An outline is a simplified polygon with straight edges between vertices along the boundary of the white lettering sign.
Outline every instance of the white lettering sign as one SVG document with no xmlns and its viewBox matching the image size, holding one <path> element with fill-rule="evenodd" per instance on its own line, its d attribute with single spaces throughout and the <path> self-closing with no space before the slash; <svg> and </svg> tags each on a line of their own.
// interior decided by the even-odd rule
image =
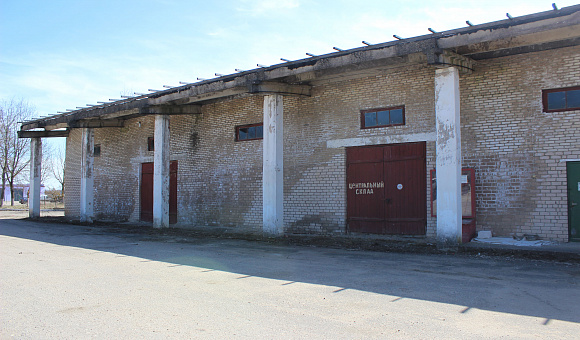
<svg viewBox="0 0 580 340">
<path fill-rule="evenodd" d="M 384 182 L 380 181 L 382 182 L 377 182 L 357 183 L 349 183 L 348 185 L 350 190 L 355 189 L 369 189 L 380 188 L 384 188 Z"/>
<path fill-rule="evenodd" d="M 358 195 L 369 195 L 374 194 L 374 189 L 380 188 L 384 188 L 384 182 L 382 181 L 381 182 L 377 182 L 355 183 L 349 183 L 348 186 L 350 190 L 355 190 L 355 194 Z"/>
</svg>

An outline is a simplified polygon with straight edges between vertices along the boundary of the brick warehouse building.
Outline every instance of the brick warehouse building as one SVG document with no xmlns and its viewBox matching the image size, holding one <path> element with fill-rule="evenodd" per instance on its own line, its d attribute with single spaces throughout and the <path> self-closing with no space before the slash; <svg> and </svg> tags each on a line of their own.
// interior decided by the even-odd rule
<svg viewBox="0 0 580 340">
<path fill-rule="evenodd" d="M 232 74 L 23 123 L 19 137 L 32 139 L 32 183 L 36 183 L 40 165 L 42 138 L 66 136 L 66 217 L 83 220 L 150 221 L 157 227 L 228 227 L 243 232 L 265 233 L 269 235 L 302 234 L 336 235 L 361 233 L 435 236 L 441 245 L 461 243 L 462 230 L 491 230 L 495 235 L 536 234 L 542 238 L 561 241 L 580 240 L 580 135 L 580 5 L 550 11 L 308 58 Z M 39 210 L 31 197 L 30 216 L 39 216 Z"/>
</svg>

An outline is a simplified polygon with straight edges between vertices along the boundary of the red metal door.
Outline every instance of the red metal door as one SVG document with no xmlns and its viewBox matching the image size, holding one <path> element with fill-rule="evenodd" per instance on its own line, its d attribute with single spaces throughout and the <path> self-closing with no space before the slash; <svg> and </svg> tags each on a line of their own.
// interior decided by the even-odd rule
<svg viewBox="0 0 580 340">
<path fill-rule="evenodd" d="M 418 143 L 396 144 L 386 146 L 356 147 L 347 149 L 347 217 L 350 231 L 367 233 L 420 235 L 425 234 L 426 218 L 426 181 L 425 142 Z"/>
<path fill-rule="evenodd" d="M 154 170 L 153 163 L 143 163 L 142 166 L 140 204 L 140 218 L 142 221 L 153 222 L 153 174 Z M 178 165 L 177 161 L 172 161 L 170 164 L 170 184 L 169 211 L 169 223 L 173 224 L 177 223 L 177 173 Z"/>
<path fill-rule="evenodd" d="M 384 172 L 383 151 L 381 148 L 349 148 L 347 151 L 347 206 L 350 230 L 355 231 L 369 233 L 382 233 L 384 222 L 384 211 L 383 204 L 384 194 L 384 187 L 383 176 Z"/>
<path fill-rule="evenodd" d="M 170 173 L 169 204 L 169 224 L 173 224 L 177 223 L 177 179 L 178 161 L 171 161 L 170 166 Z"/>
<path fill-rule="evenodd" d="M 143 163 L 142 166 L 141 180 L 140 199 L 140 218 L 142 221 L 151 222 L 153 221 L 153 169 L 153 163 Z"/>
<path fill-rule="evenodd" d="M 384 147 L 385 155 L 385 171 L 384 175 L 385 187 L 385 228 L 384 233 L 391 234 L 424 235 L 426 231 L 426 176 L 425 143 L 407 143 L 393 145 Z"/>
</svg>

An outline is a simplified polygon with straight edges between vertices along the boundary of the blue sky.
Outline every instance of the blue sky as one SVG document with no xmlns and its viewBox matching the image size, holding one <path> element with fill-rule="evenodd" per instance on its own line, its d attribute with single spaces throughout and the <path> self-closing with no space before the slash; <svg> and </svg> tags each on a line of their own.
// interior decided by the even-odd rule
<svg viewBox="0 0 580 340">
<path fill-rule="evenodd" d="M 237 69 L 253 69 L 258 63 L 268 65 L 279 63 L 281 57 L 293 60 L 306 58 L 305 52 L 316 54 L 331 53 L 333 45 L 345 49 L 362 46 L 361 40 L 379 43 L 393 40 L 393 34 L 406 37 L 428 34 L 427 27 L 440 31 L 462 27 L 468 19 L 474 24 L 503 20 L 508 12 L 514 17 L 553 9 L 550 1 L 527 0 L 505 1 L 488 0 L 484 1 L 423 1 L 335 0 L 331 1 L 281 0 L 233 0 L 215 1 L 141 0 L 0 0 L 0 100 L 16 97 L 25 99 L 36 108 L 38 115 L 45 116 L 77 107 L 117 98 L 122 94 L 158 89 L 165 85 L 178 85 L 179 81 L 195 81 L 197 77 L 210 79 L 215 73 L 228 74 Z M 576 4 L 572 1 L 557 1 L 560 8 Z"/>
<path fill-rule="evenodd" d="M 227 1 L 119 0 L 72 1 L 64 0 L 39 1 L 23 0 L 0 0 L 0 98 L 21 97 L 33 104 L 40 115 L 47 115 L 84 105 L 119 97 L 121 93 L 146 92 L 149 88 L 161 89 L 163 85 L 178 85 L 178 81 L 194 81 L 197 77 L 210 78 L 216 73 L 233 73 L 235 68 L 253 69 L 257 63 L 269 65 L 281 62 L 280 57 L 294 60 L 306 57 L 305 52 L 320 54 L 333 52 L 332 47 L 351 48 L 361 46 L 361 40 L 377 43 L 393 40 L 392 34 L 407 37 L 428 34 L 427 26 L 439 31 L 465 26 L 465 19 L 475 24 L 505 19 L 505 12 L 518 16 L 551 9 L 551 1 L 375 1 L 231 0 Z M 557 2 L 561 8 L 575 3 L 569 2 Z"/>
</svg>

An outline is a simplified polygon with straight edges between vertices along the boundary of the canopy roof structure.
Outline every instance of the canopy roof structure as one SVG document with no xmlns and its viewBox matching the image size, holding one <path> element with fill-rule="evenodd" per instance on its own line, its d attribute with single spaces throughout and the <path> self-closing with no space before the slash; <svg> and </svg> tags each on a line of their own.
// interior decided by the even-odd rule
<svg viewBox="0 0 580 340">
<path fill-rule="evenodd" d="M 465 72 L 471 72 L 477 65 L 477 61 L 487 59 L 578 45 L 580 41 L 580 5 L 568 7 L 479 25 L 468 23 L 467 27 L 410 38 L 356 48 L 258 68 L 185 85 L 92 106 L 83 107 L 66 113 L 23 122 L 19 134 L 20 138 L 55 137 L 67 136 L 70 128 L 122 127 L 125 120 L 144 115 L 168 115 L 201 114 L 203 105 L 228 97 L 240 95 L 273 93 L 309 96 L 312 87 L 321 82 L 375 74 L 377 70 L 398 67 L 407 67 L 418 64 L 429 64 L 435 67 L 453 65 Z"/>
</svg>

